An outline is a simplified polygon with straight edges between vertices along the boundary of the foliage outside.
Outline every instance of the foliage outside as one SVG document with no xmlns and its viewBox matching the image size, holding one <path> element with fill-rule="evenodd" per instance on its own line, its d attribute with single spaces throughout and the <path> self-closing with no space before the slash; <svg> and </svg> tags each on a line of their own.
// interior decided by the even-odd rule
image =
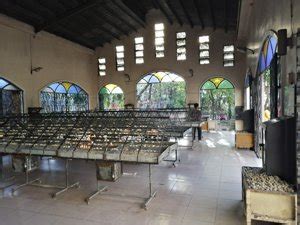
<svg viewBox="0 0 300 225">
<path fill-rule="evenodd" d="M 149 83 L 137 83 L 137 107 L 145 109 L 166 108 L 180 108 L 185 107 L 186 103 L 185 104 L 186 96 L 186 87 L 185 82 L 179 81 L 181 82 L 171 82 Z"/>
<path fill-rule="evenodd" d="M 234 89 L 210 89 L 208 90 L 200 90 L 200 107 L 202 112 L 202 116 L 211 118 L 212 119 L 227 119 L 225 120 L 233 119 L 235 115 L 234 108 L 235 110 L 235 100 Z"/>
</svg>

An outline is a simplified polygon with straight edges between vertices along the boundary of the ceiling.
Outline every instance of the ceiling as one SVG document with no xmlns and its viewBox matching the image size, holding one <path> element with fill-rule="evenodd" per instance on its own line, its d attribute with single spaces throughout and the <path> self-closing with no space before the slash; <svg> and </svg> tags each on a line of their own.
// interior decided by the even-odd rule
<svg viewBox="0 0 300 225">
<path fill-rule="evenodd" d="M 229 30 L 236 30 L 237 26 L 239 5 L 239 0 L 0 0 L 0 13 L 5 14 L 16 19 L 32 25 L 37 33 L 43 30 L 54 34 L 87 47 L 93 49 L 115 39 L 119 39 L 123 35 L 128 35 L 142 27 L 146 27 L 146 15 L 149 10 L 154 9 L 160 10 L 166 18 L 170 24 L 177 23 L 181 25 L 186 24 L 192 27 L 199 26 L 203 29 L 210 27 L 214 29 L 221 28 L 226 32 Z"/>
</svg>

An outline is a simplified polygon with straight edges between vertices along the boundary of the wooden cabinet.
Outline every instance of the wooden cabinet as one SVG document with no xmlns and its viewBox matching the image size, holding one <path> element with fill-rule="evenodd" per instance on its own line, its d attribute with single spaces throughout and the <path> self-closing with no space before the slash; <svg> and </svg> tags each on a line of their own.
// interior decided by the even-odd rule
<svg viewBox="0 0 300 225">
<path fill-rule="evenodd" d="M 237 132 L 235 138 L 235 144 L 236 148 L 246 149 L 250 149 L 254 147 L 254 135 L 252 133 L 244 132 Z"/>
</svg>

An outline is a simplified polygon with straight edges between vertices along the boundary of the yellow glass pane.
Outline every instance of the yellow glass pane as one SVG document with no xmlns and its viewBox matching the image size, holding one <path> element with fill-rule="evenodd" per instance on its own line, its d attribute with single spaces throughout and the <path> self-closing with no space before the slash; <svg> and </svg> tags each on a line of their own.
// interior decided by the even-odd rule
<svg viewBox="0 0 300 225">
<path fill-rule="evenodd" d="M 65 88 L 67 90 L 67 92 L 72 84 L 67 82 L 63 82 L 62 84 Z"/>
<path fill-rule="evenodd" d="M 157 72 L 153 74 L 161 81 L 162 79 L 166 74 L 165 72 Z"/>
<path fill-rule="evenodd" d="M 110 92 L 114 91 L 112 90 L 118 86 L 114 84 L 108 84 L 105 86 Z"/>
<path fill-rule="evenodd" d="M 265 41 L 263 48 L 263 54 L 265 58 L 267 56 L 268 48 L 269 41 L 267 41 L 269 40 Z"/>
<path fill-rule="evenodd" d="M 209 80 L 214 83 L 217 88 L 219 85 L 224 79 L 219 77 L 215 77 L 217 78 L 213 78 Z"/>
</svg>

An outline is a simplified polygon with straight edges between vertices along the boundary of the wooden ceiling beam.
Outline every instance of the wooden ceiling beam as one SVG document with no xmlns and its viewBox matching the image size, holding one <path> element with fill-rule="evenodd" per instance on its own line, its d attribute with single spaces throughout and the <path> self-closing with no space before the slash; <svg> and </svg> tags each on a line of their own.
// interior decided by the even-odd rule
<svg viewBox="0 0 300 225">
<path fill-rule="evenodd" d="M 111 16 L 116 18 L 123 23 L 132 30 L 137 31 L 137 28 L 131 24 L 125 19 L 120 16 L 120 13 L 116 12 L 110 8 L 108 4 L 103 4 L 102 6 Z"/>
<path fill-rule="evenodd" d="M 167 12 L 167 11 L 164 7 L 160 0 L 153 0 L 154 4 L 156 4 L 160 10 L 165 16 L 170 24 L 172 25 L 173 23 L 173 21 L 171 17 Z M 165 4 L 166 6 L 166 2 L 164 2 Z"/>
<path fill-rule="evenodd" d="M 201 24 L 202 29 L 206 28 L 205 27 L 204 22 L 202 16 L 201 10 L 200 10 L 201 8 L 199 4 L 198 0 L 193 0 L 193 2 L 195 6 L 199 20 Z"/>
<path fill-rule="evenodd" d="M 98 18 L 95 17 L 94 14 L 89 12 L 88 16 L 90 17 L 88 18 L 83 15 L 79 18 L 85 21 L 84 22 L 91 25 L 91 30 L 97 29 L 101 32 L 115 39 L 116 39 L 120 40 L 119 36 L 113 32 L 111 30 L 104 27 L 103 27 L 102 23 L 97 23 L 98 20 L 99 22 Z"/>
<path fill-rule="evenodd" d="M 84 4 L 82 4 L 70 10 L 69 10 L 63 14 L 51 20 L 47 21 L 44 23 L 36 27 L 35 30 L 36 33 L 40 32 L 40 31 L 50 27 L 59 23 L 60 22 L 65 20 L 69 18 L 86 10 L 96 6 L 100 3 L 104 2 L 100 0 L 91 0 Z"/>
<path fill-rule="evenodd" d="M 228 31 L 228 1 L 226 0 L 224 0 L 224 25 L 225 33 L 229 32 Z"/>
<path fill-rule="evenodd" d="M 120 26 L 112 21 L 108 19 L 104 16 L 102 11 L 100 11 L 97 7 L 96 10 L 98 13 L 96 14 L 99 19 L 100 19 L 116 30 L 120 31 L 120 33 L 122 33 L 124 35 L 128 36 L 129 33 L 126 31 Z"/>
<path fill-rule="evenodd" d="M 216 23 L 214 11 L 212 0 L 208 0 L 208 2 L 210 10 L 211 17 L 212 21 L 213 29 L 216 30 Z"/>
<path fill-rule="evenodd" d="M 183 23 L 181 19 L 175 9 L 169 2 L 170 1 L 166 1 L 166 3 L 172 13 L 175 17 L 178 23 L 179 23 L 182 27 Z"/>
<path fill-rule="evenodd" d="M 112 0 L 113 3 L 120 9 L 125 13 L 132 19 L 137 23 L 143 27 L 144 29 L 146 25 L 145 21 L 141 18 L 127 6 L 122 2 L 124 1 L 118 0 Z"/>
<path fill-rule="evenodd" d="M 55 30 L 60 34 L 58 35 L 72 42 L 74 42 L 86 47 L 94 50 L 95 48 L 95 43 L 89 43 L 91 42 L 87 39 L 82 37 L 76 33 L 72 31 L 67 29 L 65 26 L 61 25 L 57 25 Z M 60 31 L 56 30 L 59 29 Z M 55 31 L 54 32 L 55 34 Z"/>
<path fill-rule="evenodd" d="M 182 0 L 179 0 L 180 5 L 184 13 L 184 14 L 188 21 L 191 27 L 193 28 L 194 26 L 193 22 L 190 16 L 188 11 L 185 6 Z"/>
</svg>

